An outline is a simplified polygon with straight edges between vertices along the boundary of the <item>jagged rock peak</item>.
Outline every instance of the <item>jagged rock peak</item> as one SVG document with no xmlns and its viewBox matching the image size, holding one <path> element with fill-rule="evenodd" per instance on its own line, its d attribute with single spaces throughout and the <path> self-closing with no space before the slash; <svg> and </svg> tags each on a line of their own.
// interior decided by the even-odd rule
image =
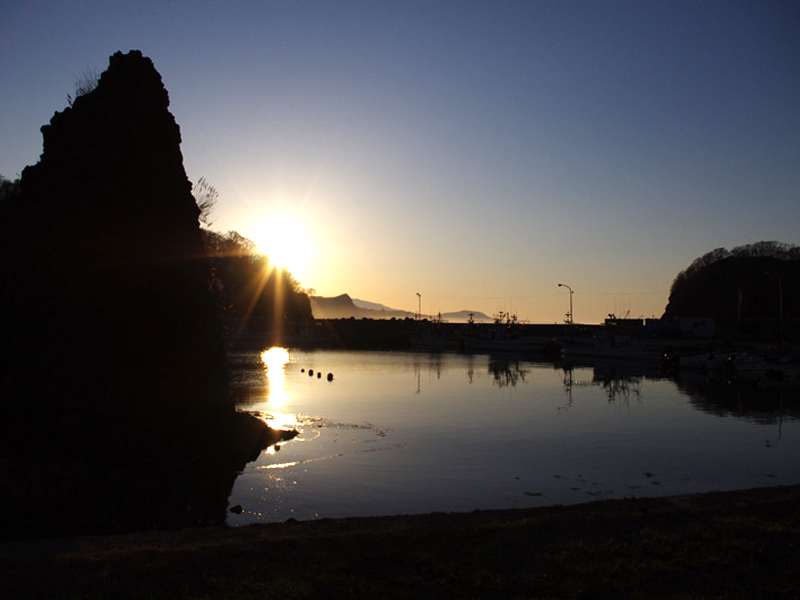
<svg viewBox="0 0 800 600">
<path fill-rule="evenodd" d="M 54 115 L 49 124 L 42 127 L 43 151 L 39 164 L 27 168 L 23 178 L 28 197 L 58 210 L 119 210 L 118 216 L 129 222 L 172 225 L 195 223 L 199 212 L 191 195 L 191 184 L 186 176 L 180 146 L 180 129 L 168 108 L 170 98 L 152 61 L 136 49 L 125 54 L 118 52 L 111 56 L 108 69 L 101 75 L 94 90 L 76 98 L 72 106 Z"/>
<path fill-rule="evenodd" d="M 35 357 L 16 370 L 21 373 L 43 368 L 36 347 L 48 348 L 48 355 L 54 357 L 43 371 L 53 374 L 31 397 L 48 397 L 54 408 L 82 402 L 90 409 L 111 404 L 134 407 L 225 405 L 224 349 L 218 310 L 209 288 L 210 273 L 197 218 L 199 214 L 184 167 L 180 147 L 180 130 L 168 108 L 168 94 L 152 62 L 138 51 L 113 54 L 95 89 L 77 98 L 71 107 L 57 113 L 43 129 L 44 150 L 39 163 L 22 171 L 21 201 L 9 208 L 14 212 L 3 227 L 6 288 L 15 290 L 15 305 L 6 309 L 9 315 L 28 313 L 21 322 L 32 323 L 30 332 L 0 319 L 0 330 Z"/>
<path fill-rule="evenodd" d="M 147 96 L 152 104 L 157 98 L 164 109 L 169 107 L 169 98 L 160 76 L 151 59 L 143 56 L 140 50 L 132 50 L 125 54 L 119 51 L 110 57 L 108 70 L 102 74 L 97 88 L 106 90 L 109 95 L 113 94 L 127 97 L 133 101 L 142 96 Z"/>
</svg>

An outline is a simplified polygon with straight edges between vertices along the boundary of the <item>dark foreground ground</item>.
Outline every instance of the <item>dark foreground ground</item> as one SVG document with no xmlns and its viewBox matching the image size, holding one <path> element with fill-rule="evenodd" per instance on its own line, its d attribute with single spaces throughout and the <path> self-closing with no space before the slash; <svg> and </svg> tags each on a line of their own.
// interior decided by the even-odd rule
<svg viewBox="0 0 800 600">
<path fill-rule="evenodd" d="M 0 596 L 11 598 L 336 598 L 340 597 L 377 598 L 440 597 L 494 598 L 800 598 L 800 486 L 666 498 L 604 501 L 575 506 L 449 514 L 293 522 L 238 528 L 216 528 L 0 544 Z"/>
</svg>

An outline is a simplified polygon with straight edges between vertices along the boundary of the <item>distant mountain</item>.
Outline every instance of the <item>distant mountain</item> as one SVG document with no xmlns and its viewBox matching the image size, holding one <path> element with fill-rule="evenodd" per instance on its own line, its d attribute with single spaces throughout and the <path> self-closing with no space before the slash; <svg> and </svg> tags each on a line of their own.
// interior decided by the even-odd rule
<svg viewBox="0 0 800 600">
<path fill-rule="evenodd" d="M 470 315 L 475 323 L 492 323 L 495 319 L 481 312 L 477 311 L 462 310 L 462 311 L 443 313 L 441 318 L 450 322 L 468 322 Z"/>
<path fill-rule="evenodd" d="M 358 304 L 347 294 L 334 297 L 310 296 L 312 312 L 315 318 L 324 319 L 360 318 L 387 319 L 395 318 L 402 319 L 416 316 L 411 312 L 393 309 L 377 304 L 358 300 Z"/>
<path fill-rule="evenodd" d="M 381 304 L 353 298 L 352 301 L 356 307 L 364 309 L 381 311 L 402 312 L 397 309 L 392 308 Z"/>
<path fill-rule="evenodd" d="M 371 318 L 369 319 L 415 318 L 416 314 L 412 312 L 396 309 L 377 303 L 352 298 L 347 293 L 334 297 L 310 296 L 312 312 L 315 318 L 322 319 Z M 467 322 L 471 313 L 475 322 L 493 322 L 492 318 L 479 311 L 462 310 L 457 312 L 444 313 L 440 316 L 444 321 L 455 322 Z M 431 315 L 423 315 L 423 318 L 430 319 Z"/>
</svg>

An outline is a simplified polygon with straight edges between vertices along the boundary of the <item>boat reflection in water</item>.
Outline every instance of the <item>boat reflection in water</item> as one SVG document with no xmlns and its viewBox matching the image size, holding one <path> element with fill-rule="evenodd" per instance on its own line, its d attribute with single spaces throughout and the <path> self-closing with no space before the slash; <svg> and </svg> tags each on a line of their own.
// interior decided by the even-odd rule
<svg viewBox="0 0 800 600">
<path fill-rule="evenodd" d="M 574 361 L 553 363 L 561 368 L 564 374 L 564 387 L 571 401 L 573 388 L 597 387 L 605 392 L 608 402 L 637 400 L 641 399 L 641 388 L 647 377 L 643 366 L 634 364 L 602 360 L 596 360 L 591 364 L 585 362 L 582 366 Z M 573 371 L 585 372 L 591 367 L 591 378 L 578 380 L 573 379 Z M 651 378 L 655 372 L 651 369 Z"/>
</svg>

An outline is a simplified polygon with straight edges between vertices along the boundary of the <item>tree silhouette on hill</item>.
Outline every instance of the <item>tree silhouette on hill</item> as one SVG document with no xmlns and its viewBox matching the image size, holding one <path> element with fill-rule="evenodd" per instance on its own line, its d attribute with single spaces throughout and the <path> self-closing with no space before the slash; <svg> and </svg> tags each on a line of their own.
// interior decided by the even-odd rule
<svg viewBox="0 0 800 600">
<path fill-rule="evenodd" d="M 231 333 L 247 331 L 270 332 L 274 334 L 273 343 L 280 344 L 284 335 L 299 332 L 313 319 L 309 297 L 288 270 L 271 266 L 268 256 L 258 253 L 253 242 L 234 231 L 224 234 L 202 229 L 215 283 L 214 287 L 225 322 Z"/>
<path fill-rule="evenodd" d="M 672 285 L 668 304 L 664 314 L 664 318 L 687 317 L 713 317 L 719 330 L 729 332 L 766 325 L 769 320 L 775 324 L 782 318 L 786 323 L 800 318 L 800 247 L 772 241 L 736 247 L 731 250 L 718 248 L 698 258 L 677 275 Z"/>
</svg>

